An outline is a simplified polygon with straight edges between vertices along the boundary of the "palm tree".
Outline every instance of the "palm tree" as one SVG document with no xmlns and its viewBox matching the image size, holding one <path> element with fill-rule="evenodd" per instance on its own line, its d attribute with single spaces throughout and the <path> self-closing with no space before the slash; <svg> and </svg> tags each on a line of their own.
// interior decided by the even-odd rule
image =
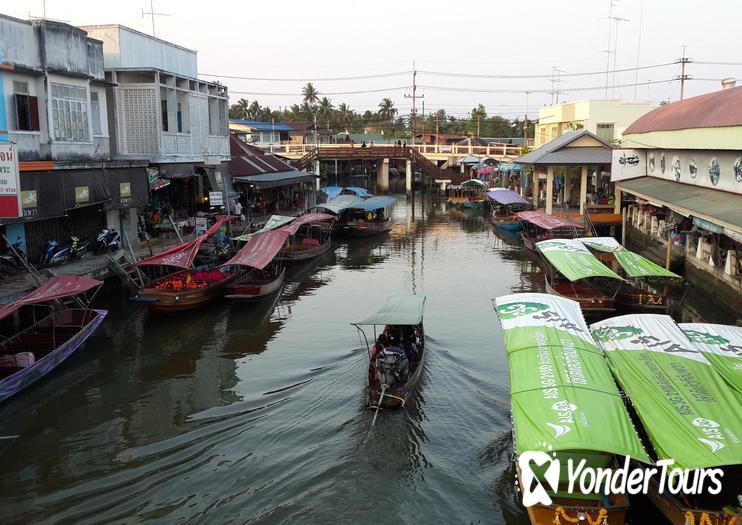
<svg viewBox="0 0 742 525">
<path fill-rule="evenodd" d="M 319 102 L 317 110 L 319 116 L 324 116 L 326 120 L 327 128 L 329 131 L 330 123 L 330 119 L 333 113 L 334 107 L 330 99 L 326 97 L 322 97 L 322 98 Z"/>
<path fill-rule="evenodd" d="M 394 104 L 390 98 L 383 98 L 379 106 L 379 118 L 383 120 L 389 120 L 392 125 L 395 116 L 398 112 L 396 108 L 394 108 Z"/>
<path fill-rule="evenodd" d="M 351 122 L 353 118 L 354 114 L 353 110 L 349 108 L 349 106 L 345 103 L 340 103 L 337 109 L 338 117 L 341 122 L 347 124 Z"/>
<path fill-rule="evenodd" d="M 238 117 L 239 119 L 246 120 L 248 119 L 248 115 L 249 101 L 243 98 L 242 98 L 237 101 L 236 106 Z"/>
<path fill-rule="evenodd" d="M 317 102 L 319 93 L 310 81 L 306 86 L 302 88 L 303 102 L 312 105 Z"/>
</svg>

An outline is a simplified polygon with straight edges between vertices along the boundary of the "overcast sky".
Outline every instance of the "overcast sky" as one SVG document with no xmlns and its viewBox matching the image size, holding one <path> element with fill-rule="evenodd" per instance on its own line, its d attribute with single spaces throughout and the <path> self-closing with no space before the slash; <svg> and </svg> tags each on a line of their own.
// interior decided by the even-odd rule
<svg viewBox="0 0 742 525">
<path fill-rule="evenodd" d="M 519 1 L 356 0 L 260 0 L 229 1 L 154 0 L 154 11 L 168 15 L 155 17 L 156 36 L 198 51 L 199 73 L 264 78 L 298 78 L 304 80 L 287 82 L 221 79 L 230 89 L 232 103 L 239 98 L 255 99 L 274 108 L 300 102 L 301 87 L 307 79 L 406 72 L 416 63 L 419 94 L 424 94 L 426 112 L 443 107 L 450 113 L 464 115 L 480 101 L 490 114 L 497 113 L 510 118 L 528 112 L 534 116 L 539 105 L 551 103 L 554 95 L 537 91 L 553 89 L 549 78 L 500 79 L 435 76 L 422 72 L 471 73 L 486 75 L 551 75 L 554 66 L 568 73 L 603 72 L 594 76 L 562 77 L 560 101 L 605 97 L 610 0 Z M 639 66 L 662 64 L 679 59 L 686 44 L 688 57 L 698 62 L 742 62 L 739 22 L 742 18 L 742 0 L 614 0 L 613 16 L 629 20 L 618 22 L 617 56 L 616 68 L 635 68 L 640 37 Z M 118 23 L 152 34 L 152 19 L 141 12 L 150 10 L 150 0 L 46 0 L 46 16 L 76 25 Z M 376 109 L 381 97 L 390 96 L 402 115 L 410 111 L 411 72 L 403 75 L 348 81 L 314 80 L 315 86 L 336 104 L 347 101 L 354 110 Z M 608 89 L 608 97 L 629 100 L 678 100 L 678 64 L 639 71 L 638 82 L 662 81 L 654 85 Z M 720 89 L 719 79 L 730 76 L 742 77 L 742 65 L 688 65 L 687 74 L 712 81 L 693 80 L 686 83 L 686 97 Z M 43 0 L 3 1 L 0 12 L 21 18 L 43 15 Z M 616 73 L 615 85 L 634 84 L 636 72 Z M 513 90 L 505 93 L 459 91 L 471 88 L 485 90 Z M 601 90 L 569 92 L 573 88 L 601 86 Z M 330 94 L 340 92 L 389 89 L 373 93 Z"/>
</svg>

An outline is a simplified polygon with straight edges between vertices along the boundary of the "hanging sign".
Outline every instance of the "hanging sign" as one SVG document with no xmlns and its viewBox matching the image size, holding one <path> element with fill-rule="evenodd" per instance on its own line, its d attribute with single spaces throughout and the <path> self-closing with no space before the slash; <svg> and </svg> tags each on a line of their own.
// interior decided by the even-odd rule
<svg viewBox="0 0 742 525">
<path fill-rule="evenodd" d="M 0 142 L 0 217 L 5 218 L 17 218 L 21 216 L 21 204 L 19 196 L 20 191 L 19 168 L 17 154 L 14 144 L 4 143 Z"/>
<path fill-rule="evenodd" d="M 224 206 L 223 192 L 209 192 L 209 202 L 211 206 Z"/>
</svg>

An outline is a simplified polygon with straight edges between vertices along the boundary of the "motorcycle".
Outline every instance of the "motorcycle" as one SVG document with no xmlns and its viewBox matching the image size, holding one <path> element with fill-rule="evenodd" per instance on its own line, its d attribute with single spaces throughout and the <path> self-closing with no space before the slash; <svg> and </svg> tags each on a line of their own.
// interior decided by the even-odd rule
<svg viewBox="0 0 742 525">
<path fill-rule="evenodd" d="M 20 235 L 12 245 L 14 251 L 10 249 L 8 255 L 0 255 L 0 275 L 6 276 L 9 275 L 14 275 L 25 271 L 25 266 L 26 254 L 22 247 L 23 245 Z"/>
<path fill-rule="evenodd" d="M 84 259 L 87 255 L 88 250 L 89 246 L 89 240 L 85 239 L 81 240 L 76 236 L 72 235 L 70 241 L 70 257 L 76 257 L 80 260 Z"/>
<path fill-rule="evenodd" d="M 113 228 L 109 229 L 103 228 L 95 241 L 97 242 L 95 252 L 96 254 L 116 251 L 119 249 L 120 239 L 120 234 Z"/>
<path fill-rule="evenodd" d="M 66 263 L 70 257 L 70 246 L 61 246 L 59 242 L 55 240 L 49 240 L 40 260 L 39 265 L 41 267 L 47 267 L 60 266 Z"/>
</svg>

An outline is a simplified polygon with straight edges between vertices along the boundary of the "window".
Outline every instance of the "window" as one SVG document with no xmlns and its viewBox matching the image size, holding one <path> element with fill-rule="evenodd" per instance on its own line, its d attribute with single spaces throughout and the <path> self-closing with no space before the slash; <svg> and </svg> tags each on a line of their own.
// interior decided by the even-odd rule
<svg viewBox="0 0 742 525">
<path fill-rule="evenodd" d="M 28 86 L 27 82 L 13 80 L 14 100 L 16 114 L 16 129 L 23 131 L 39 131 L 39 125 L 38 102 L 37 97 L 29 96 Z"/>
<path fill-rule="evenodd" d="M 183 131 L 182 110 L 182 105 L 179 101 L 177 104 L 177 131 L 180 133 L 184 132 Z"/>
<path fill-rule="evenodd" d="M 99 93 L 91 91 L 91 114 L 93 130 L 93 135 L 101 135 L 102 133 L 101 117 L 100 108 L 99 97 Z"/>
<path fill-rule="evenodd" d="M 166 132 L 169 130 L 168 121 L 168 113 L 167 100 L 163 99 L 161 101 L 161 113 L 162 127 L 162 131 Z"/>
<path fill-rule="evenodd" d="M 600 138 L 606 141 L 610 142 L 615 139 L 615 131 L 613 123 L 598 123 L 596 130 L 596 135 Z"/>
<path fill-rule="evenodd" d="M 57 140 L 64 141 L 81 142 L 90 140 L 88 117 L 88 108 L 87 89 L 83 87 L 55 84 L 51 84 L 52 98 L 52 116 L 54 136 Z"/>
</svg>

